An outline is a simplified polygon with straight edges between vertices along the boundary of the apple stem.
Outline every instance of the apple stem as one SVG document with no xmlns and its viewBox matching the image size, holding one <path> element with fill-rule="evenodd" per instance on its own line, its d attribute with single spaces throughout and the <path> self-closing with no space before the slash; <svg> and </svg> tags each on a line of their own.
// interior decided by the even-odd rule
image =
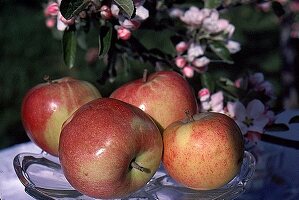
<svg viewBox="0 0 299 200">
<path fill-rule="evenodd" d="M 144 69 L 143 74 L 143 79 L 142 79 L 144 83 L 147 82 L 148 70 L 146 69 Z"/>
<path fill-rule="evenodd" d="M 147 169 L 141 166 L 137 163 L 134 161 L 131 162 L 131 167 L 136 169 L 142 172 L 146 172 L 147 170 Z"/>
<path fill-rule="evenodd" d="M 189 110 L 186 110 L 185 113 L 189 122 L 194 121 L 195 121 L 192 115 L 191 115 Z"/>
<path fill-rule="evenodd" d="M 44 75 L 43 80 L 44 78 L 44 81 L 48 82 L 50 85 L 52 82 L 52 80 L 49 75 Z"/>
</svg>

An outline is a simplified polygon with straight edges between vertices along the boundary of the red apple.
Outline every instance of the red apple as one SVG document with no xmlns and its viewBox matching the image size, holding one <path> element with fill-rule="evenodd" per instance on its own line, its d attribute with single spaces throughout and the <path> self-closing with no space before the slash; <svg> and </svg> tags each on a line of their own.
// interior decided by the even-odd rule
<svg viewBox="0 0 299 200">
<path fill-rule="evenodd" d="M 96 198 L 109 198 L 109 199 L 126 197 L 143 187 L 151 178 L 157 170 L 161 161 L 163 146 L 162 136 L 157 126 L 148 115 L 138 108 L 127 103 L 111 98 L 101 98 L 86 104 L 77 110 L 65 123 L 61 131 L 59 150 L 59 157 L 65 177 L 74 188 L 85 195 Z"/>
<path fill-rule="evenodd" d="M 98 90 L 91 84 L 85 81 L 73 79 L 69 77 L 65 77 L 57 80 L 49 80 L 48 82 L 39 84 L 29 90 L 23 99 L 21 113 L 21 117 L 24 128 L 29 138 L 47 153 L 57 156 L 58 154 L 58 150 L 59 138 L 62 124 L 71 114 L 81 106 L 86 103 L 101 96 Z"/>
<path fill-rule="evenodd" d="M 187 119 L 175 122 L 168 127 L 163 133 L 164 152 L 162 160 L 165 168 L 169 175 L 177 182 L 189 188 L 200 190 L 205 190 L 218 188 L 224 185 L 234 178 L 240 170 L 243 161 L 244 147 L 243 136 L 238 126 L 233 119 L 224 114 L 209 112 L 192 115 Z"/>
<path fill-rule="evenodd" d="M 138 107 L 144 111 L 148 114 L 159 124 L 160 128 L 164 129 L 173 122 L 184 118 L 186 109 L 192 114 L 195 114 L 197 111 L 197 104 L 196 99 L 192 90 L 190 86 L 186 80 L 179 74 L 173 71 L 161 71 L 148 75 L 150 76 L 145 75 L 143 79 L 139 79 L 128 83 L 120 87 L 111 94 L 110 97 L 124 101 Z"/>
</svg>

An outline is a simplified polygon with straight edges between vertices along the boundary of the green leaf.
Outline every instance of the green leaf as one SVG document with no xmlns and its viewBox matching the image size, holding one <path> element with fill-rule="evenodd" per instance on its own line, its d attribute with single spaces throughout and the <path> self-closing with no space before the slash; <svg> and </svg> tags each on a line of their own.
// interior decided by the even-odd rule
<svg viewBox="0 0 299 200">
<path fill-rule="evenodd" d="M 220 87 L 226 94 L 227 95 L 231 98 L 235 99 L 239 99 L 241 97 L 245 95 L 245 91 L 242 89 L 235 87 L 232 81 L 229 79 L 222 77 L 216 82 L 219 88 Z"/>
<path fill-rule="evenodd" d="M 215 88 L 215 83 L 213 79 L 209 73 L 208 72 L 204 72 L 206 73 L 201 74 L 201 83 L 203 88 L 208 88 L 209 90 L 209 91 L 213 92 Z"/>
<path fill-rule="evenodd" d="M 222 0 L 205 0 L 204 3 L 204 7 L 207 8 L 211 9 L 219 7 L 222 3 Z"/>
<path fill-rule="evenodd" d="M 118 6 L 122 8 L 122 9 L 129 17 L 130 18 L 131 18 L 133 14 L 135 9 L 134 4 L 132 0 L 114 0 L 114 1 Z"/>
<path fill-rule="evenodd" d="M 293 117 L 289 120 L 289 124 L 298 123 L 299 123 L 299 116 L 297 115 Z"/>
<path fill-rule="evenodd" d="M 108 23 L 110 24 L 107 26 L 102 26 L 100 30 L 99 41 L 99 58 L 101 58 L 107 54 L 111 46 L 112 39 L 113 33 L 113 29 L 112 24 Z"/>
<path fill-rule="evenodd" d="M 72 26 L 70 27 L 64 31 L 62 40 L 63 46 L 63 56 L 65 64 L 70 68 L 71 68 L 74 66 L 75 62 L 77 47 L 76 31 L 74 27 Z"/>
<path fill-rule="evenodd" d="M 209 44 L 210 47 L 213 52 L 220 58 L 225 62 L 229 64 L 233 64 L 233 62 L 230 56 L 230 53 L 223 43 L 224 42 L 216 41 L 210 41 Z"/>
<path fill-rule="evenodd" d="M 282 123 L 276 123 L 266 126 L 265 130 L 269 132 L 272 131 L 288 131 L 289 129 L 290 128 L 286 125 Z"/>
<path fill-rule="evenodd" d="M 90 0 L 62 0 L 60 6 L 60 10 L 63 17 L 68 20 L 77 15 L 86 8 L 86 6 L 92 1 Z"/>
</svg>

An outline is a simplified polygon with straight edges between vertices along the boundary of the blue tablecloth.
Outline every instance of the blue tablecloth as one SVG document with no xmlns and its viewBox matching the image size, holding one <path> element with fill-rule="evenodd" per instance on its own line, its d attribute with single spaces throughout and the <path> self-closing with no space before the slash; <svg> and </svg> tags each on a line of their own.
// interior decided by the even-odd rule
<svg viewBox="0 0 299 200">
<path fill-rule="evenodd" d="M 254 150 L 256 154 L 257 162 L 257 169 L 254 177 L 244 194 L 239 197 L 238 200 L 298 200 L 299 198 L 299 150 L 279 145 L 263 142 L 259 142 Z M 30 142 L 16 145 L 0 151 L 0 200 L 31 200 L 32 198 L 24 192 L 24 187 L 20 182 L 15 174 L 13 167 L 13 158 L 19 153 L 25 152 L 38 153 L 42 151 L 37 146 Z M 299 123 L 288 124 L 289 120 L 292 116 L 299 115 L 299 109 L 282 113 L 278 116 L 277 123 L 283 123 L 288 125 L 290 129 L 289 131 L 281 132 L 272 132 L 266 133 L 271 135 L 294 140 L 299 142 Z"/>
</svg>

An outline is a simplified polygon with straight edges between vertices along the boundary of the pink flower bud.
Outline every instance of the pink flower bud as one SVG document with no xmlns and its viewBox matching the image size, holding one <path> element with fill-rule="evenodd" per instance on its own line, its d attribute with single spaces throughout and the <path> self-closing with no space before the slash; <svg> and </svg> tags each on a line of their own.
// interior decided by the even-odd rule
<svg viewBox="0 0 299 200">
<path fill-rule="evenodd" d="M 111 19 L 112 15 L 111 9 L 106 5 L 103 5 L 100 9 L 100 13 L 102 18 L 107 20 L 110 19 Z"/>
<path fill-rule="evenodd" d="M 125 28 L 121 26 L 117 29 L 118 38 L 124 40 L 128 40 L 131 36 L 131 31 L 126 28 Z"/>
<path fill-rule="evenodd" d="M 48 4 L 44 11 L 44 15 L 47 16 L 57 16 L 59 10 L 59 6 L 58 3 L 54 2 L 52 2 Z"/>
<path fill-rule="evenodd" d="M 240 78 L 236 80 L 235 79 L 234 85 L 235 87 L 240 88 L 241 88 L 242 82 L 243 84 L 243 80 L 244 79 Z"/>
<path fill-rule="evenodd" d="M 53 28 L 54 27 L 56 23 L 56 19 L 54 18 L 47 18 L 46 21 L 46 26 L 49 28 Z"/>
<path fill-rule="evenodd" d="M 201 89 L 198 93 L 198 96 L 201 102 L 209 100 L 210 96 L 210 92 L 209 89 L 205 88 Z"/>
<path fill-rule="evenodd" d="M 186 77 L 191 78 L 194 76 L 194 69 L 190 66 L 186 66 L 185 68 L 184 66 L 182 73 L 183 71 L 183 73 Z"/>
<path fill-rule="evenodd" d="M 185 58 L 180 56 L 175 59 L 175 63 L 177 67 L 182 68 L 186 65 L 187 62 Z"/>
<path fill-rule="evenodd" d="M 180 42 L 176 45 L 176 50 L 178 53 L 182 53 L 186 51 L 187 50 L 189 46 L 186 42 L 182 41 Z"/>
</svg>

